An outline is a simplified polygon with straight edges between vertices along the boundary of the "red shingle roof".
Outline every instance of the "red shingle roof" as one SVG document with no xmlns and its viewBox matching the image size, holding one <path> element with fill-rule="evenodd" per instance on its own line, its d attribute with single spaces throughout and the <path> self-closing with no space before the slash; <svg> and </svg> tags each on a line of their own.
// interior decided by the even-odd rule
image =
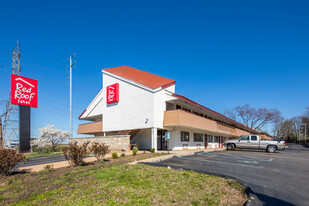
<svg viewBox="0 0 309 206">
<path fill-rule="evenodd" d="M 121 66 L 119 67 L 110 68 L 106 69 L 102 69 L 105 71 L 116 75 L 135 82 L 151 88 L 154 89 L 161 87 L 164 88 L 168 86 L 170 86 L 176 83 L 176 81 L 174 80 L 169 79 L 153 74 L 127 66 Z"/>
</svg>

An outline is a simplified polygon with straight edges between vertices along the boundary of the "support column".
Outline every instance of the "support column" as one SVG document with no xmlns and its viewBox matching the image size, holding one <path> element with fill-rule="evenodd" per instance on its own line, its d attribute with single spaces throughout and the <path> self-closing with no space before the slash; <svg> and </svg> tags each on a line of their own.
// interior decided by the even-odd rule
<svg viewBox="0 0 309 206">
<path fill-rule="evenodd" d="M 155 148 L 155 152 L 157 152 L 157 128 L 151 128 L 151 148 Z"/>
<path fill-rule="evenodd" d="M 31 151 L 30 150 L 30 140 L 31 136 L 30 132 L 30 118 L 31 108 L 27 106 L 21 106 L 20 104 L 19 109 L 19 152 L 23 153 Z"/>
</svg>

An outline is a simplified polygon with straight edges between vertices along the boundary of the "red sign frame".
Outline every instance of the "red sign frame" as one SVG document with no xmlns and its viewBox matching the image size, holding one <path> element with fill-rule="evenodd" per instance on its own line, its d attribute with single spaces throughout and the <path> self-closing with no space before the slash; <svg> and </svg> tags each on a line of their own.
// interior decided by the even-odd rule
<svg viewBox="0 0 309 206">
<path fill-rule="evenodd" d="M 32 107 L 37 107 L 38 103 L 37 80 L 32 79 L 25 77 L 13 74 L 11 76 L 11 102 L 12 104 L 21 105 Z"/>
<path fill-rule="evenodd" d="M 119 83 L 117 83 L 107 86 L 106 93 L 106 98 L 107 104 L 116 103 L 114 102 L 119 102 Z"/>
</svg>

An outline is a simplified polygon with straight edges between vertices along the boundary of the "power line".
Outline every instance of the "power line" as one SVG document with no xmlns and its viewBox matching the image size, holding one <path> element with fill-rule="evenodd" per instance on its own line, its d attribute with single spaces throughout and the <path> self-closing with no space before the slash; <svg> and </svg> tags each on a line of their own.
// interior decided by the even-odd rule
<svg viewBox="0 0 309 206">
<path fill-rule="evenodd" d="M 67 117 L 67 115 L 63 113 L 57 112 L 51 110 L 45 109 L 40 109 L 41 111 L 49 113 L 54 114 L 60 115 L 64 117 Z M 78 118 L 80 116 L 76 114 L 77 115 L 74 115 L 72 116 Z"/>
<path fill-rule="evenodd" d="M 63 88 L 62 88 L 58 86 L 59 84 L 64 86 L 68 86 L 64 83 L 59 82 L 58 81 L 56 85 L 55 82 L 53 82 L 46 78 L 42 74 L 32 71 L 31 70 L 31 74 L 37 74 L 41 80 L 43 78 L 45 82 L 47 82 L 52 83 L 49 85 L 53 85 L 51 86 L 52 88 L 56 87 L 60 90 L 58 91 L 63 91 Z M 59 74 L 59 73 L 63 74 L 65 74 L 59 71 L 48 68 L 35 63 L 30 62 L 33 64 L 35 64 L 42 69 L 44 69 L 49 72 L 53 72 Z M 75 85 L 74 88 L 78 89 L 79 93 L 88 94 L 89 94 L 89 91 L 84 90 L 84 88 L 80 87 L 79 87 Z M 26 65 L 31 66 L 33 66 L 26 63 L 23 64 Z M 45 84 L 46 87 L 48 84 Z M 3 77 L 5 77 L 6 78 L 4 74 Z"/>
</svg>

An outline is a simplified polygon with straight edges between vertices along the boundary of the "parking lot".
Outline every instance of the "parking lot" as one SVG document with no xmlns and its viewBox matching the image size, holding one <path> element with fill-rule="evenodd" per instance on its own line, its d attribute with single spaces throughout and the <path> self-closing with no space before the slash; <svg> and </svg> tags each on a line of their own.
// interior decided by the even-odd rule
<svg viewBox="0 0 309 206">
<path fill-rule="evenodd" d="M 309 201 L 309 148 L 300 145 L 290 144 L 288 149 L 284 151 L 273 153 L 267 153 L 262 150 L 245 150 L 227 151 L 205 152 L 195 153 L 195 155 L 180 157 L 176 157 L 157 163 L 151 163 L 151 165 L 169 167 L 176 169 L 184 169 L 191 170 L 235 178 L 241 180 L 251 188 L 257 195 L 264 205 L 308 205 Z"/>
</svg>

